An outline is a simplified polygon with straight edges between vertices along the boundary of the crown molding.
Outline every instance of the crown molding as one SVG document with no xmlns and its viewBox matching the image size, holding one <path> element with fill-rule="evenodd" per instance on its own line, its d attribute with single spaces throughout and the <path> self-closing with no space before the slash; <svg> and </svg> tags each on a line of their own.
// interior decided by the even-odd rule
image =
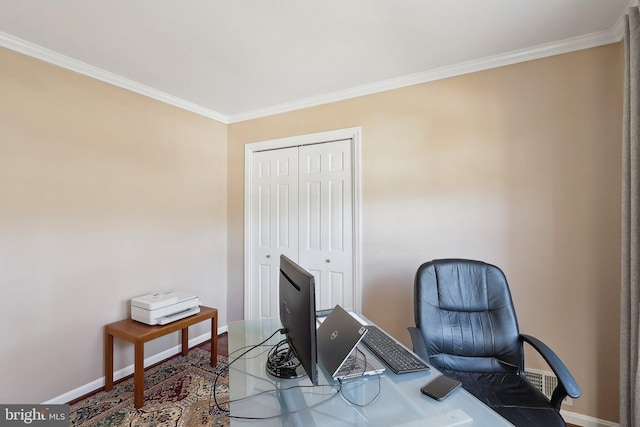
<svg viewBox="0 0 640 427">
<path fill-rule="evenodd" d="M 2 32 L 0 32 L 0 46 L 4 47 L 41 60 L 113 85 L 162 102 L 179 108 L 228 124 L 227 116 L 193 103 L 142 84 L 77 60 L 53 51 Z"/>
<path fill-rule="evenodd" d="M 571 52 L 613 43 L 620 41 L 622 36 L 618 34 L 617 25 L 614 29 L 572 38 L 557 42 L 536 46 L 532 48 L 524 49 L 435 69 L 410 75 L 400 77 L 308 98 L 290 103 L 285 103 L 234 115 L 228 117 L 229 124 L 311 107 L 405 87 L 476 72 Z M 618 21 L 624 22 L 622 16 Z"/>
<path fill-rule="evenodd" d="M 586 35 L 484 58 L 364 85 L 290 102 L 230 115 L 225 115 L 134 81 L 101 69 L 7 34 L 0 32 L 0 45 L 7 48 L 70 70 L 200 115 L 228 124 L 240 122 L 345 100 L 358 97 L 490 69 L 618 42 L 623 38 L 625 10 L 611 30 Z M 630 6 L 638 4 L 638 0 L 631 0 Z"/>
</svg>

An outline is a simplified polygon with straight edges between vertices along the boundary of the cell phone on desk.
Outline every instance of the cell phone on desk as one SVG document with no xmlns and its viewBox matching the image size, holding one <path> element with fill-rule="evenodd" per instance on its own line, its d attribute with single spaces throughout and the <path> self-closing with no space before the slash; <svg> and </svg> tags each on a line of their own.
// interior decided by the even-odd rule
<svg viewBox="0 0 640 427">
<path fill-rule="evenodd" d="M 444 375 L 440 375 L 430 382 L 426 384 L 421 388 L 421 392 L 426 395 L 430 397 L 439 401 L 443 400 L 456 389 L 461 386 L 460 381 L 454 379 Z"/>
</svg>

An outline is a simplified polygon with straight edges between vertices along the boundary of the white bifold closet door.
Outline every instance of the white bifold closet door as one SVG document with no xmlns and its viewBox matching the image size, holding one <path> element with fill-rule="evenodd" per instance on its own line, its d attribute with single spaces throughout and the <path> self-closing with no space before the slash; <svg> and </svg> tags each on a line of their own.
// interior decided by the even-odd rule
<svg viewBox="0 0 640 427">
<path fill-rule="evenodd" d="M 347 309 L 354 309 L 353 258 L 353 224 L 351 140 L 343 140 L 253 153 L 252 159 L 251 188 L 251 288 L 250 317 L 254 319 L 279 317 L 278 296 L 279 264 L 280 254 L 284 254 L 314 275 L 316 282 L 316 309 L 329 308 L 339 304 Z"/>
</svg>

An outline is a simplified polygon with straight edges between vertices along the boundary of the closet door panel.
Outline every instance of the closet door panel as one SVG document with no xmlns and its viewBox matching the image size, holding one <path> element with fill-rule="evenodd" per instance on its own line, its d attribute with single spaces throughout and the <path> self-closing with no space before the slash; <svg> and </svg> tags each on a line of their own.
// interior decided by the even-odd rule
<svg viewBox="0 0 640 427">
<path fill-rule="evenodd" d="M 351 139 L 329 143 L 310 145 L 300 147 L 299 194 L 300 208 L 300 241 L 299 264 L 316 276 L 316 305 L 318 309 L 332 308 L 337 303 L 348 309 L 353 309 L 353 244 L 351 146 Z"/>
<path fill-rule="evenodd" d="M 279 317 L 278 290 L 280 254 L 284 254 L 296 262 L 298 258 L 299 227 L 298 219 L 298 149 L 294 148 L 268 151 L 254 153 L 252 160 L 251 226 L 252 230 L 251 267 L 251 283 L 256 284 L 250 303 L 251 318 L 257 319 Z"/>
</svg>

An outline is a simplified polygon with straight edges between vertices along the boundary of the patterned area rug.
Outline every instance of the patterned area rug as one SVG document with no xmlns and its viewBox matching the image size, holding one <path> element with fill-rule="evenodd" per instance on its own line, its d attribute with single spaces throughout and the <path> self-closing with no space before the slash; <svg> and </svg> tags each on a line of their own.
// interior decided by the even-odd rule
<svg viewBox="0 0 640 427">
<path fill-rule="evenodd" d="M 218 355 L 218 366 L 214 368 L 210 366 L 210 353 L 200 348 L 191 348 L 187 357 L 177 356 L 145 371 L 145 405 L 139 409 L 135 409 L 133 403 L 134 389 L 133 378 L 127 379 L 115 385 L 110 392 L 101 391 L 78 402 L 70 405 L 70 417 L 71 425 L 81 427 L 132 426 L 142 427 L 161 426 L 229 426 L 228 418 L 216 408 L 211 393 L 216 370 L 220 370 L 227 366 L 227 360 L 225 356 Z M 228 377 L 226 373 L 218 378 L 216 386 L 216 395 L 218 402 L 225 402 L 228 398 Z"/>
</svg>

